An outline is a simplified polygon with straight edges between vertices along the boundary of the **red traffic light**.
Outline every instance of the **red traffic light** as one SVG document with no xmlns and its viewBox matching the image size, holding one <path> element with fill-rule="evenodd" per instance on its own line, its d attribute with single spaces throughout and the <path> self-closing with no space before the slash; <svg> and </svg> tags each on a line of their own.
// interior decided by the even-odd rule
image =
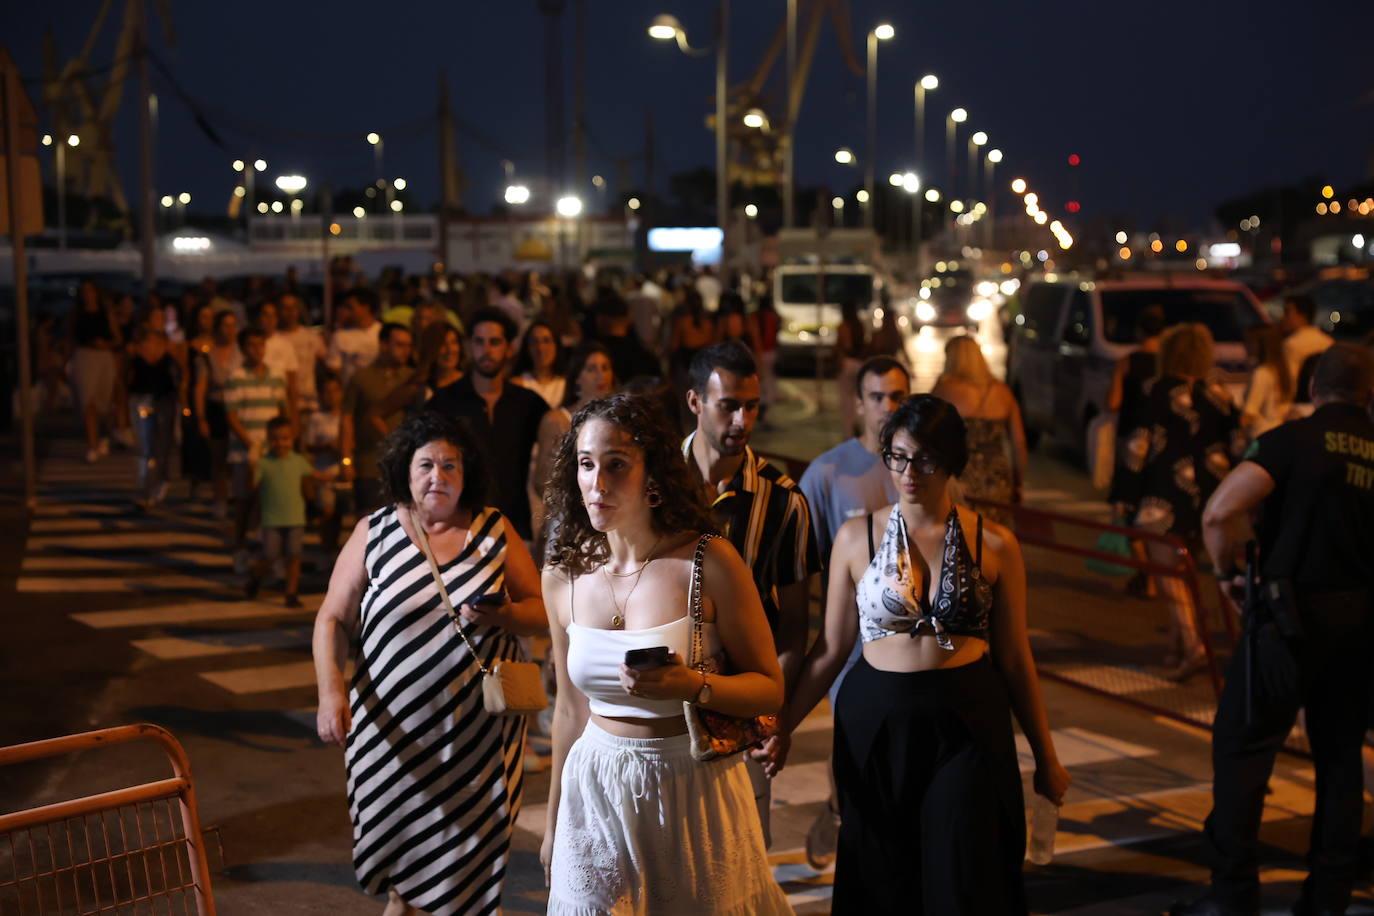
<svg viewBox="0 0 1374 916">
<path fill-rule="evenodd" d="M 1079 202 L 1072 200 L 1067 202 L 1065 208 L 1068 213 L 1078 213 L 1081 208 Z"/>
<path fill-rule="evenodd" d="M 1081 161 L 1081 159 L 1079 155 L 1075 153 L 1068 156 L 1068 165 L 1075 167 L 1079 165 Z"/>
</svg>

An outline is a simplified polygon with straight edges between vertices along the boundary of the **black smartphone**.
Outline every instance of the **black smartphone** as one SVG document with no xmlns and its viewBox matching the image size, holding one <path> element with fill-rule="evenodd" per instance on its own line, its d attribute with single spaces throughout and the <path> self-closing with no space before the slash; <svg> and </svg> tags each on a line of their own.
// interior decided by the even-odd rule
<svg viewBox="0 0 1374 916">
<path fill-rule="evenodd" d="M 500 607 L 506 603 L 508 598 L 505 592 L 495 592 L 482 595 L 472 599 L 469 603 L 475 606 L 482 607 Z"/>
<path fill-rule="evenodd" d="M 669 664 L 671 652 L 668 646 L 656 646 L 651 647 L 626 650 L 624 664 L 631 669 L 642 670 L 654 668 Z"/>
</svg>

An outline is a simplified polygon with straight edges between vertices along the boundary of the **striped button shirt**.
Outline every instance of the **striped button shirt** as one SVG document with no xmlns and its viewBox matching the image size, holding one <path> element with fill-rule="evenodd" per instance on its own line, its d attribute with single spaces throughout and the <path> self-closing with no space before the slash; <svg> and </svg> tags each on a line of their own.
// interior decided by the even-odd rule
<svg viewBox="0 0 1374 916">
<path fill-rule="evenodd" d="M 750 568 L 772 631 L 777 636 L 779 602 L 778 589 L 803 581 L 821 569 L 808 502 L 798 486 L 788 475 L 746 446 L 744 459 L 736 475 L 715 499 L 712 510 L 723 536 L 730 541 Z M 683 452 L 690 465 L 694 432 L 684 440 Z"/>
<path fill-rule="evenodd" d="M 251 446 L 256 454 L 267 439 L 267 423 L 283 412 L 286 396 L 285 384 L 282 378 L 272 375 L 264 366 L 261 374 L 245 368 L 236 369 L 223 390 L 226 410 L 237 415 L 249 438 L 248 444 L 240 440 L 231 432 L 228 461 L 240 463 L 248 460 Z"/>
</svg>

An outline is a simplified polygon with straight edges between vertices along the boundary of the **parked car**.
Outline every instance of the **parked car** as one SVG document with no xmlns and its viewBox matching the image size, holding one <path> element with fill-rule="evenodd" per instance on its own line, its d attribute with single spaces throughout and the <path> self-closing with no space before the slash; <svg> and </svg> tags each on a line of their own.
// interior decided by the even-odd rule
<svg viewBox="0 0 1374 916">
<path fill-rule="evenodd" d="M 861 319 L 877 327 L 880 322 L 881 283 L 872 267 L 862 264 L 827 264 L 824 269 L 824 293 L 821 293 L 821 269 L 814 263 L 783 264 L 774 270 L 772 279 L 774 304 L 779 316 L 779 363 L 790 366 L 801 364 L 813 365 L 817 355 L 828 361 L 836 339 L 836 331 L 841 319 L 841 303 L 852 302 L 858 306 Z"/>
<path fill-rule="evenodd" d="M 1247 374 L 1244 332 L 1268 321 L 1259 302 L 1246 286 L 1233 281 L 1165 276 L 1114 280 L 1040 279 L 1021 291 L 1021 309 L 1010 326 L 1008 381 L 1020 404 L 1028 438 L 1033 443 L 1043 433 L 1049 432 L 1078 452 L 1087 450 L 1086 431 L 1091 420 L 1102 412 L 1116 361 L 1134 347 L 1136 318 L 1148 305 L 1162 306 L 1169 324 L 1191 321 L 1206 323 L 1216 342 L 1216 364 L 1221 380 L 1239 402 Z"/>
</svg>

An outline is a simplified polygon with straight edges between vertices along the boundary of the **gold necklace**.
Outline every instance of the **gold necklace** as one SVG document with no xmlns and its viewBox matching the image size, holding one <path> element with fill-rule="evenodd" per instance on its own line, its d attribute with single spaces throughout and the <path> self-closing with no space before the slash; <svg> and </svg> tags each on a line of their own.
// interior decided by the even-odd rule
<svg viewBox="0 0 1374 916">
<path fill-rule="evenodd" d="M 634 573 L 618 574 L 609 573 L 605 564 L 601 567 L 616 613 L 612 617 L 610 623 L 612 629 L 619 630 L 624 628 L 627 608 L 647 566 L 655 557 L 655 553 L 658 545 L 662 536 L 656 541 L 647 558 Z M 610 575 L 616 575 L 620 577 L 636 576 L 623 605 L 616 601 L 615 589 Z"/>
</svg>

